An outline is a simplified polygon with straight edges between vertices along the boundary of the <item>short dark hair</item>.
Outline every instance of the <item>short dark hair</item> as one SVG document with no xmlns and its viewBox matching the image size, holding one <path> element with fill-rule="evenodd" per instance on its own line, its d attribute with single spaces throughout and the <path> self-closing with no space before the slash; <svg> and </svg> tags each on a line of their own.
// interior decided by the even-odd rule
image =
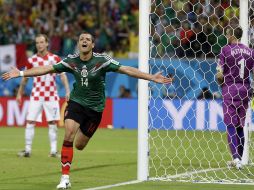
<svg viewBox="0 0 254 190">
<path fill-rule="evenodd" d="M 45 41 L 48 42 L 49 42 L 49 40 L 46 34 L 37 34 L 35 38 L 42 37 L 44 37 Z"/>
<path fill-rule="evenodd" d="M 84 31 L 85 32 L 81 32 L 79 36 L 82 34 L 89 34 L 91 37 L 93 44 L 95 40 L 95 39 L 93 35 L 91 33 Z"/>
<path fill-rule="evenodd" d="M 227 30 L 227 34 L 231 35 L 232 36 L 233 36 L 239 40 L 241 39 L 243 32 L 242 28 L 239 26 L 235 28 L 230 28 Z"/>
</svg>

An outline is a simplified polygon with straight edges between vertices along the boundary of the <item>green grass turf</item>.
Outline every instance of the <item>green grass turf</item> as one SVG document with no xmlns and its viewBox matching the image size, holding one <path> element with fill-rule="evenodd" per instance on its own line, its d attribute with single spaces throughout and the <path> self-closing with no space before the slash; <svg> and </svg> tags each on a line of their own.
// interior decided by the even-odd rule
<svg viewBox="0 0 254 190">
<path fill-rule="evenodd" d="M 76 190 L 114 184 L 134 180 L 136 180 L 137 160 L 137 130 L 117 130 L 99 129 L 90 142 L 87 148 L 83 151 L 79 151 L 75 150 L 74 154 L 74 158 L 71 170 L 71 176 L 72 190 Z M 48 136 L 48 130 L 45 128 L 36 128 L 33 146 L 32 158 L 20 158 L 16 156 L 17 152 L 24 148 L 24 128 L 0 128 L 0 190 L 54 190 L 59 181 L 61 174 L 60 158 L 48 158 L 49 149 Z M 149 181 L 141 183 L 111 188 L 118 190 L 147 190 L 168 189 L 172 190 L 199 189 L 224 189 L 243 190 L 253 189 L 253 186 L 243 185 L 198 184 L 191 183 Z M 59 128 L 59 135 L 58 146 L 60 151 L 64 130 Z"/>
<path fill-rule="evenodd" d="M 231 156 L 229 152 L 226 134 L 225 132 L 207 131 L 185 131 L 173 131 L 153 130 L 150 134 L 151 138 L 150 145 L 150 159 L 151 163 L 150 176 L 163 177 L 166 175 L 175 175 L 180 173 L 200 171 L 203 170 L 209 170 L 209 171 L 191 175 L 175 178 L 179 180 L 204 181 L 223 181 L 234 180 L 237 182 L 241 182 L 250 180 L 254 181 L 254 167 L 252 166 L 243 168 L 245 170 L 238 171 L 234 169 L 227 169 L 227 161 L 231 160 Z M 249 150 L 253 153 L 253 147 Z M 216 171 L 212 170 L 216 169 Z"/>
</svg>

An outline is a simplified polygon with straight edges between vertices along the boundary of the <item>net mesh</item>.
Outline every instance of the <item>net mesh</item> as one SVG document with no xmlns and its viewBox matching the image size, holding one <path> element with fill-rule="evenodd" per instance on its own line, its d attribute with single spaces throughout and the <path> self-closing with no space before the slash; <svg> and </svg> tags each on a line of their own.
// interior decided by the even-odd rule
<svg viewBox="0 0 254 190">
<path fill-rule="evenodd" d="M 225 31 L 228 27 L 234 29 L 239 23 L 239 1 L 213 0 L 209 1 L 203 0 L 193 0 L 189 1 L 181 0 L 151 0 L 150 28 L 150 72 L 154 73 L 162 70 L 166 74 L 174 77 L 174 81 L 172 85 L 161 85 L 150 82 L 149 123 L 149 179 L 180 181 L 205 182 L 246 183 L 254 183 L 254 168 L 252 161 L 254 152 L 253 145 L 254 140 L 250 132 L 247 140 L 249 143 L 249 162 L 241 171 L 232 166 L 232 158 L 227 140 L 227 134 L 225 125 L 223 121 L 223 115 L 222 102 L 220 88 L 215 78 L 217 63 L 217 59 L 222 47 L 228 43 L 225 35 Z M 254 18 L 250 17 L 250 46 L 254 45 Z M 253 130 L 251 123 L 251 114 L 250 112 L 246 119 L 246 126 Z M 254 5 L 253 1 L 249 1 L 249 14 L 253 16 Z"/>
</svg>

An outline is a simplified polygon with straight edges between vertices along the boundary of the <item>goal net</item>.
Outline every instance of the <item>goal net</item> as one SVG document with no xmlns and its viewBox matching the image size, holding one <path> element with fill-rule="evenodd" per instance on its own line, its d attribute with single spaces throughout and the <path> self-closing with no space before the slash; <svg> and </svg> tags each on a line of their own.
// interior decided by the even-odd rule
<svg viewBox="0 0 254 190">
<path fill-rule="evenodd" d="M 227 44 L 227 40 L 225 34 L 227 28 L 235 28 L 239 23 L 239 1 L 215 0 L 151 0 L 150 27 L 150 56 L 149 65 L 151 74 L 162 70 L 164 75 L 173 76 L 174 80 L 172 85 L 160 85 L 153 83 L 149 84 L 149 161 L 149 179 L 161 180 L 199 182 L 245 183 L 254 183 L 254 167 L 252 164 L 254 151 L 253 146 L 254 139 L 250 132 L 254 128 L 251 119 L 252 114 L 249 108 L 246 120 L 246 125 L 248 133 L 245 140 L 248 144 L 248 156 L 247 161 L 242 170 L 238 170 L 228 163 L 233 160 L 231 154 L 227 137 L 226 127 L 223 121 L 223 113 L 221 91 L 215 77 L 216 73 L 217 61 L 221 48 Z M 254 8 L 253 1 L 249 1 L 248 6 L 248 10 L 242 10 L 249 12 L 249 33 L 251 46 L 253 46 L 254 23 L 254 19 L 252 15 Z"/>
</svg>

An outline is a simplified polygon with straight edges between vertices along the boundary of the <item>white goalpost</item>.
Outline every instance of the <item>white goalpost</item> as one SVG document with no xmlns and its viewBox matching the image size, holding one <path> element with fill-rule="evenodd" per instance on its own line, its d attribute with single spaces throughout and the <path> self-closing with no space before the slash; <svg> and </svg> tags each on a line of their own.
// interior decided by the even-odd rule
<svg viewBox="0 0 254 190">
<path fill-rule="evenodd" d="M 249 0 L 241 0 L 239 4 L 230 2 L 222 5 L 222 1 L 198 1 L 176 0 L 167 1 L 161 0 L 141 0 L 139 4 L 139 67 L 141 71 L 153 73 L 160 71 L 165 75 L 169 74 L 174 76 L 174 85 L 169 86 L 152 83 L 142 80 L 138 81 L 138 166 L 137 181 L 154 180 L 209 183 L 240 184 L 249 184 L 254 185 L 254 167 L 252 163 L 254 150 L 250 133 L 253 129 L 251 111 L 248 112 L 244 129 L 245 140 L 244 151 L 242 159 L 244 170 L 239 170 L 229 167 L 228 161 L 232 160 L 227 140 L 227 132 L 224 124 L 221 97 L 217 99 L 219 88 L 215 78 L 217 57 L 221 48 L 226 44 L 224 35 L 226 28 L 238 23 L 243 28 L 243 36 L 240 43 L 248 45 L 249 41 Z M 211 92 L 209 99 L 205 99 L 208 91 Z"/>
<path fill-rule="evenodd" d="M 242 10 L 249 10 L 248 5 L 248 0 L 244 0 L 240 1 L 240 19 L 239 17 L 241 28 L 242 26 L 243 31 L 243 35 L 241 41 L 242 44 L 248 45 L 249 41 L 248 37 L 249 23 L 248 11 L 241 11 Z M 249 132 L 250 128 L 251 120 L 249 120 L 250 122 L 246 122 L 246 124 L 244 128 L 244 135 L 246 139 L 244 146 L 244 149 L 242 161 L 244 165 L 247 165 L 249 161 Z M 251 117 L 250 113 L 248 116 Z M 251 109 L 250 107 L 249 109 Z"/>
<path fill-rule="evenodd" d="M 148 179 L 148 122 L 148 100 L 149 96 L 148 81 L 142 80 L 138 80 L 138 137 L 138 168 L 137 179 L 142 181 Z M 150 5 L 150 1 L 140 1 L 139 6 L 140 10 L 139 21 L 139 68 L 141 71 L 149 73 L 149 63 L 148 65 L 149 58 L 149 21 Z"/>
</svg>

